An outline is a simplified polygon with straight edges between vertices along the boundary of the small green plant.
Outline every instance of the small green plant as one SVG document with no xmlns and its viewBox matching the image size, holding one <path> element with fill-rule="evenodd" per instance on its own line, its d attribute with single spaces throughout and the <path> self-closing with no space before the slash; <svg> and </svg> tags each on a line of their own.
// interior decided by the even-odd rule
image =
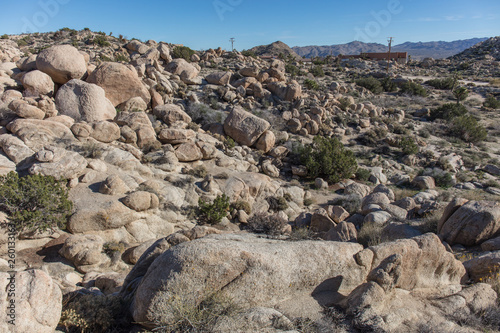
<svg viewBox="0 0 500 333">
<path fill-rule="evenodd" d="M 199 178 L 203 178 L 209 173 L 204 165 L 199 165 L 194 168 L 189 170 L 188 173 L 190 175 Z"/>
<path fill-rule="evenodd" d="M 307 89 L 314 90 L 319 90 L 319 84 L 314 80 L 309 79 L 305 79 L 304 81 L 304 85 L 305 85 Z"/>
<path fill-rule="evenodd" d="M 408 155 L 413 155 L 418 153 L 419 149 L 418 145 L 416 144 L 414 139 L 411 137 L 403 137 L 399 142 L 399 146 L 402 150 L 403 154 Z"/>
<path fill-rule="evenodd" d="M 365 88 L 369 90 L 373 93 L 375 94 L 379 94 L 385 90 L 382 86 L 381 82 L 373 77 L 369 76 L 371 77 L 362 78 L 355 81 L 357 85 Z"/>
<path fill-rule="evenodd" d="M 427 92 L 425 88 L 421 85 L 415 82 L 408 81 L 401 85 L 400 90 L 400 94 L 406 95 L 427 97 Z"/>
<path fill-rule="evenodd" d="M 82 156 L 89 158 L 97 159 L 101 157 L 102 157 L 104 149 L 98 144 L 94 142 L 89 142 L 82 145 Z"/>
<path fill-rule="evenodd" d="M 130 60 L 128 56 L 122 53 L 119 53 L 115 55 L 115 62 L 128 62 Z"/>
<path fill-rule="evenodd" d="M 303 148 L 300 153 L 300 162 L 307 167 L 309 178 L 315 178 L 320 177 L 328 179 L 329 182 L 336 183 L 343 179 L 349 178 L 357 171 L 357 163 L 352 151 L 345 149 L 343 145 L 338 139 L 320 136 L 316 136 L 313 141 L 313 144 Z"/>
<path fill-rule="evenodd" d="M 284 197 L 272 196 L 271 196 L 267 198 L 267 199 L 270 208 L 268 209 L 275 211 L 282 211 L 287 209 L 288 208 L 288 204 L 286 199 Z"/>
<path fill-rule="evenodd" d="M 468 89 L 465 87 L 459 87 L 453 90 L 453 94 L 455 97 L 458 105 L 468 97 L 469 93 Z"/>
<path fill-rule="evenodd" d="M 251 231 L 255 233 L 263 233 L 269 235 L 275 236 L 283 234 L 283 229 L 288 222 L 278 214 L 270 215 L 263 212 L 258 212 L 248 219 L 247 228 Z"/>
<path fill-rule="evenodd" d="M 3 34 L 0 38 L 3 39 L 9 39 L 9 36 L 7 34 Z"/>
<path fill-rule="evenodd" d="M 230 205 L 231 209 L 237 210 L 237 211 L 241 210 L 245 211 L 246 214 L 251 214 L 251 207 L 248 201 L 247 201 L 240 200 L 235 202 Z"/>
<path fill-rule="evenodd" d="M 104 35 L 96 35 L 92 41 L 92 44 L 97 45 L 103 47 L 109 46 L 111 45 L 108 41 L 106 36 Z"/>
<path fill-rule="evenodd" d="M 15 226 L 17 232 L 32 231 L 44 231 L 57 228 L 64 229 L 68 218 L 71 214 L 72 210 L 72 203 L 68 198 L 68 191 L 66 187 L 52 176 L 30 175 L 20 178 L 16 172 L 10 172 L 9 174 L 0 177 L 0 209 L 8 214 L 11 221 Z"/>
<path fill-rule="evenodd" d="M 385 77 L 387 78 L 380 79 L 380 83 L 382 87 L 385 92 L 396 92 L 398 89 L 397 84 L 389 77 Z"/>
<path fill-rule="evenodd" d="M 308 71 L 315 76 L 313 77 L 324 77 L 325 75 L 325 74 L 321 66 L 319 65 L 317 65 Z"/>
<path fill-rule="evenodd" d="M 299 75 L 300 73 L 300 71 L 298 67 L 292 64 L 286 64 L 285 69 L 286 73 L 288 73 L 293 77 L 295 77 Z"/>
<path fill-rule="evenodd" d="M 308 227 L 302 227 L 300 228 L 293 228 L 291 233 L 290 236 L 290 240 L 295 241 L 305 240 L 309 240 L 313 238 L 314 234 Z"/>
<path fill-rule="evenodd" d="M 449 78 L 441 79 L 434 79 L 426 81 L 425 83 L 437 89 L 444 90 L 451 90 L 455 87 L 457 80 L 453 77 L 447 77 Z"/>
<path fill-rule="evenodd" d="M 487 132 L 485 128 L 481 125 L 475 117 L 469 114 L 467 114 L 453 119 L 452 125 L 448 133 L 452 136 L 457 137 L 467 142 L 475 143 L 480 142 L 485 140 L 487 136 Z"/>
<path fill-rule="evenodd" d="M 198 221 L 199 224 L 216 224 L 220 223 L 223 218 L 227 216 L 229 209 L 230 204 L 229 201 L 229 197 L 224 194 L 217 196 L 212 203 L 209 203 L 200 198 L 198 202 L 199 208 L 198 207 L 199 212 Z"/>
<path fill-rule="evenodd" d="M 303 205 L 307 207 L 312 205 L 315 202 L 313 198 L 305 198 L 303 201 Z"/>
<path fill-rule="evenodd" d="M 468 112 L 466 107 L 460 104 L 452 103 L 447 103 L 435 109 L 431 110 L 430 117 L 431 120 L 439 119 L 450 120 L 456 117 L 462 116 L 466 114 Z"/>
<path fill-rule="evenodd" d="M 224 141 L 224 142 L 226 149 L 230 150 L 236 147 L 236 142 L 231 137 L 227 136 Z"/>
<path fill-rule="evenodd" d="M 243 56 L 257 58 L 257 54 L 253 51 L 249 50 L 243 50 L 241 53 Z"/>
<path fill-rule="evenodd" d="M 172 50 L 171 54 L 174 59 L 181 58 L 189 62 L 191 61 L 191 56 L 195 54 L 195 51 L 186 46 L 177 46 Z"/>
<path fill-rule="evenodd" d="M 359 212 L 361 209 L 362 198 L 358 195 L 356 194 L 352 194 L 350 195 L 346 195 L 340 196 L 331 201 L 330 204 L 335 205 L 341 206 L 351 215 Z"/>
<path fill-rule="evenodd" d="M 116 254 L 120 255 L 121 254 L 125 251 L 125 244 L 121 242 L 117 243 L 118 242 L 108 242 L 103 245 L 103 250 L 106 255 L 111 258 L 113 258 Z"/>
<path fill-rule="evenodd" d="M 488 94 L 484 103 L 483 104 L 484 107 L 494 109 L 500 109 L 500 101 L 496 99 L 493 95 L 489 94 Z"/>
<path fill-rule="evenodd" d="M 365 168 L 358 168 L 355 174 L 356 178 L 357 179 L 361 181 L 368 181 L 369 178 L 371 174 L 370 170 L 369 170 Z"/>
<path fill-rule="evenodd" d="M 351 102 L 349 98 L 346 97 L 342 97 L 338 99 L 340 105 L 339 107 L 344 111 L 348 110 L 347 109 L 351 104 Z"/>
</svg>

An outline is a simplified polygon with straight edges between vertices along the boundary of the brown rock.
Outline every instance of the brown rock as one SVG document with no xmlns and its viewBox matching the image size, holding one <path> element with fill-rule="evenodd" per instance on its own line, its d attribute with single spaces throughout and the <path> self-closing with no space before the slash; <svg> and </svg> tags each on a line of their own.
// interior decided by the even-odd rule
<svg viewBox="0 0 500 333">
<path fill-rule="evenodd" d="M 238 106 L 233 109 L 224 122 L 224 132 L 231 137 L 237 142 L 242 145 L 252 146 L 258 139 L 270 126 L 270 125 L 267 121 L 256 116 L 242 109 L 242 108 Z"/>
<path fill-rule="evenodd" d="M 274 146 L 275 144 L 276 138 L 273 132 L 269 130 L 266 130 L 260 137 L 257 141 L 255 145 L 256 148 L 264 152 L 265 153 L 269 152 Z"/>
<path fill-rule="evenodd" d="M 170 126 L 176 122 L 181 121 L 187 123 L 191 122 L 192 118 L 177 105 L 171 104 L 164 104 L 153 109 L 153 114 L 162 120 L 169 126 Z"/>
<path fill-rule="evenodd" d="M 153 208 L 157 208 L 159 205 L 159 200 L 156 194 L 144 191 L 137 191 L 128 195 L 123 199 L 123 203 L 128 207 L 136 211 L 144 211 Z"/>
<path fill-rule="evenodd" d="M 38 55 L 36 61 L 37 68 L 51 77 L 53 81 L 60 84 L 64 84 L 72 79 L 80 79 L 87 71 L 85 59 L 76 48 L 70 45 L 56 45 L 41 51 Z"/>
<path fill-rule="evenodd" d="M 187 142 L 178 146 L 176 150 L 175 151 L 176 157 L 182 162 L 190 162 L 200 160 L 204 157 L 200 149 L 195 143 L 191 142 Z"/>
</svg>

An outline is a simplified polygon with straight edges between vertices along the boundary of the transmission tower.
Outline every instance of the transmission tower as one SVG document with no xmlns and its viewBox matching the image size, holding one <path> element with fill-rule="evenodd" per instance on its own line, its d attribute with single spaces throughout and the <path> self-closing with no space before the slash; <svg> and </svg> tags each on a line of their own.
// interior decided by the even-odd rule
<svg viewBox="0 0 500 333">
<path fill-rule="evenodd" d="M 234 37 L 230 38 L 230 39 L 232 51 L 234 51 L 234 46 L 235 38 Z"/>
</svg>

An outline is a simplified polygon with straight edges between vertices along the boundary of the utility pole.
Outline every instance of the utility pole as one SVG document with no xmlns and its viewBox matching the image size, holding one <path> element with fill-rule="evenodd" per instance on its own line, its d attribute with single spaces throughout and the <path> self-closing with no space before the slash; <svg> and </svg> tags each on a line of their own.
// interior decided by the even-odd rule
<svg viewBox="0 0 500 333">
<path fill-rule="evenodd" d="M 387 73 L 389 72 L 389 68 L 391 55 L 391 50 L 392 42 L 394 37 L 388 37 L 389 49 L 387 63 Z"/>
<path fill-rule="evenodd" d="M 230 37 L 230 41 L 232 46 L 232 51 L 234 51 L 234 43 L 235 39 L 233 36 L 231 39 Z"/>
</svg>

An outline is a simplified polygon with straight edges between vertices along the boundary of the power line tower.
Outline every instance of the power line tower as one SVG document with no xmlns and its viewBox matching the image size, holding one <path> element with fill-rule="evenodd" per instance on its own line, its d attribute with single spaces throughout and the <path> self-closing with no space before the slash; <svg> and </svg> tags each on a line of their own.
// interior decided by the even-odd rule
<svg viewBox="0 0 500 333">
<path fill-rule="evenodd" d="M 389 68 L 391 56 L 391 52 L 392 42 L 394 37 L 388 37 L 389 49 L 387 63 L 387 73 L 389 72 Z"/>
<path fill-rule="evenodd" d="M 235 38 L 233 37 L 229 40 L 231 43 L 232 51 L 234 51 L 234 46 Z"/>
</svg>

